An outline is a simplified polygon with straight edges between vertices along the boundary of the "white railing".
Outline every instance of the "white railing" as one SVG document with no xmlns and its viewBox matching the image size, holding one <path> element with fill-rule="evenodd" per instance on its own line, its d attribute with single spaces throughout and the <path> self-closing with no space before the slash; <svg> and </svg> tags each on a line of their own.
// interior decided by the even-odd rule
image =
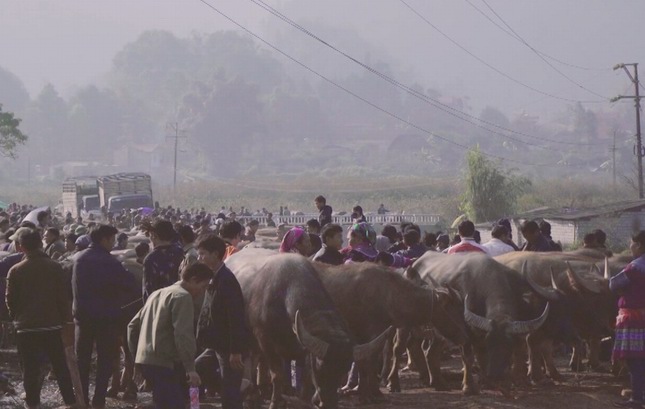
<svg viewBox="0 0 645 409">
<path fill-rule="evenodd" d="M 440 222 L 442 216 L 435 214 L 390 214 L 381 215 L 365 215 L 367 222 L 371 224 L 399 224 L 402 222 L 411 222 L 420 225 L 433 225 Z M 293 225 L 305 225 L 308 220 L 313 219 L 318 219 L 318 213 L 281 216 L 272 216 L 276 225 L 282 224 Z M 266 225 L 267 221 L 267 216 L 238 216 L 237 219 L 243 224 L 251 220 L 257 220 L 262 225 Z M 333 222 L 337 224 L 344 225 L 352 224 L 352 219 L 350 214 L 339 216 L 332 216 Z"/>
</svg>

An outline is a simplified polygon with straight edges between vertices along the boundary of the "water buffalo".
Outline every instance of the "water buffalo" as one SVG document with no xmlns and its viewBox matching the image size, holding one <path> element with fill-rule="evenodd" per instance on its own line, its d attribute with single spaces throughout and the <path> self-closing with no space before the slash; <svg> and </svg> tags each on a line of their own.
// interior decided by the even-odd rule
<svg viewBox="0 0 645 409">
<path fill-rule="evenodd" d="M 456 291 L 463 298 L 464 318 L 468 326 L 468 340 L 462 348 L 462 357 L 464 366 L 463 391 L 467 394 L 478 393 L 478 387 L 473 378 L 473 368 L 475 353 L 481 367 L 485 370 L 483 374 L 490 383 L 497 386 L 504 392 L 508 391 L 507 373 L 510 367 L 514 346 L 522 343 L 517 338 L 536 330 L 545 322 L 549 311 L 549 302 L 545 303 L 542 314 L 538 317 L 531 316 L 533 308 L 524 301 L 524 294 L 534 291 L 516 272 L 485 255 L 472 253 L 468 254 L 450 255 L 428 252 L 416 261 L 409 269 L 409 274 L 418 274 L 420 278 L 437 285 L 448 287 Z"/>
<path fill-rule="evenodd" d="M 383 348 L 389 329 L 369 343 L 357 345 L 312 265 L 306 258 L 295 254 L 279 254 L 263 249 L 244 249 L 226 260 L 226 264 L 235 274 L 241 286 L 245 301 L 247 318 L 261 352 L 270 371 L 273 388 L 270 409 L 285 405 L 281 394 L 284 381 L 284 363 L 293 360 L 303 359 L 309 352 L 312 362 L 312 373 L 320 406 L 324 408 L 336 408 L 338 401 L 337 389 L 341 379 L 348 371 L 353 361 L 360 362 L 370 359 Z"/>
<path fill-rule="evenodd" d="M 607 261 L 605 274 L 601 273 L 595 258 L 589 258 L 581 254 L 561 253 L 543 253 L 515 252 L 496 257 L 499 262 L 512 268 L 518 268 L 522 265 L 526 267 L 528 277 L 539 285 L 550 285 L 564 297 L 567 308 L 563 311 L 552 311 L 552 316 L 560 315 L 561 322 L 569 321 L 576 337 L 564 339 L 558 336 L 563 332 L 548 332 L 541 330 L 529 336 L 528 341 L 530 351 L 529 362 L 529 375 L 535 382 L 543 379 L 542 364 L 546 366 L 547 373 L 554 380 L 560 380 L 561 378 L 553 362 L 552 352 L 554 341 L 562 341 L 574 347 L 574 353 L 571 363 L 572 369 L 579 369 L 580 363 L 581 338 L 588 340 L 591 349 L 589 366 L 598 366 L 598 352 L 601 338 L 611 334 L 616 311 L 616 298 L 608 289 L 608 278 L 612 268 Z"/>
<path fill-rule="evenodd" d="M 433 290 L 418 286 L 393 270 L 370 263 L 356 263 L 338 266 L 314 263 L 324 285 L 342 316 L 346 321 L 353 336 L 360 342 L 366 342 L 382 332 L 390 326 L 401 328 L 413 327 L 431 323 L 444 336 L 457 345 L 464 344 L 466 335 L 460 299 L 446 289 Z M 362 402 L 369 402 L 374 394 L 380 394 L 373 361 L 368 360 L 357 364 L 360 376 L 359 389 L 359 397 Z M 398 361 L 399 353 L 395 353 L 389 376 L 390 388 L 394 390 L 400 390 L 398 375 Z M 438 376 L 432 379 L 438 387 L 442 380 Z"/>
</svg>

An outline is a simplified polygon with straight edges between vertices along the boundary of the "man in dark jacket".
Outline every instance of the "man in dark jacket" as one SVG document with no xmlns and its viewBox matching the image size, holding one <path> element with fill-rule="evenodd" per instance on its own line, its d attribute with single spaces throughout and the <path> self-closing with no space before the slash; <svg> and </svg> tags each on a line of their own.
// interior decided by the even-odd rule
<svg viewBox="0 0 645 409">
<path fill-rule="evenodd" d="M 542 233 L 536 221 L 526 221 L 521 225 L 520 230 L 526 241 L 521 251 L 544 252 L 556 251 L 551 245 L 546 237 Z"/>
<path fill-rule="evenodd" d="M 7 256 L 0 260 L 0 297 L 2 297 L 0 301 L 0 321 L 7 321 L 8 315 L 8 311 L 6 307 L 5 299 L 6 285 L 6 280 L 9 270 L 15 265 L 24 259 L 24 255 L 21 251 Z"/>
<path fill-rule="evenodd" d="M 74 262 L 73 269 L 72 285 L 74 297 L 73 307 L 76 326 L 76 350 L 80 375 L 84 396 L 88 399 L 88 390 L 91 359 L 93 346 L 96 342 L 97 362 L 96 385 L 92 404 L 93 408 L 103 408 L 110 376 L 113 370 L 112 366 L 117 360 L 119 337 L 121 333 L 122 307 L 137 297 L 138 287 L 132 274 L 127 271 L 117 259 L 110 254 L 116 240 L 117 229 L 108 225 L 100 225 L 90 233 L 91 241 L 89 248 L 79 253 Z"/>
<path fill-rule="evenodd" d="M 161 220 L 155 223 L 148 232 L 153 246 L 153 249 L 144 260 L 143 299 L 144 303 L 152 292 L 173 284 L 179 280 L 179 268 L 184 258 L 183 250 L 179 246 L 173 242 L 177 236 L 171 221 Z"/>
<path fill-rule="evenodd" d="M 336 224 L 327 224 L 322 230 L 322 240 L 323 244 L 321 249 L 313 256 L 313 261 L 315 261 L 333 265 L 340 265 L 344 263 L 344 256 L 338 251 L 342 248 L 343 240 L 343 230 L 341 226 Z"/>
<path fill-rule="evenodd" d="M 200 375 L 206 371 L 204 382 L 209 383 L 208 376 L 213 376 L 214 371 L 208 369 L 213 367 L 213 361 L 214 355 L 219 363 L 222 380 L 221 393 L 223 409 L 242 409 L 242 398 L 240 390 L 244 366 L 243 361 L 243 354 L 247 353 L 250 333 L 245 324 L 244 301 L 241 288 L 236 278 L 223 262 L 223 257 L 226 251 L 226 243 L 215 234 L 200 237 L 196 245 L 198 253 L 199 261 L 207 265 L 213 272 L 213 277 L 209 285 L 203 309 L 200 314 L 198 326 L 198 343 L 208 349 L 196 359 L 197 370 Z"/>
<path fill-rule="evenodd" d="M 326 199 L 323 195 L 318 195 L 314 200 L 316 208 L 320 211 L 319 215 L 318 220 L 322 229 L 326 224 L 332 223 L 332 207 L 326 204 Z"/>
<path fill-rule="evenodd" d="M 42 250 L 41 236 L 35 230 L 19 236 L 17 250 L 25 252 L 25 258 L 10 269 L 7 281 L 6 303 L 17 332 L 18 352 L 22 363 L 23 381 L 26 397 L 27 408 L 39 408 L 42 383 L 40 378 L 41 368 L 41 355 L 46 355 L 51 364 L 64 400 L 68 406 L 76 403 L 71 377 L 67 367 L 62 336 L 63 330 L 71 341 L 73 329 L 71 305 L 67 284 L 61 266 L 50 259 Z"/>
<path fill-rule="evenodd" d="M 406 230 L 403 235 L 403 241 L 407 248 L 402 250 L 397 251 L 395 254 L 412 259 L 421 257 L 427 250 L 427 249 L 424 245 L 420 243 L 420 233 L 417 226 L 409 226 Z"/>
</svg>

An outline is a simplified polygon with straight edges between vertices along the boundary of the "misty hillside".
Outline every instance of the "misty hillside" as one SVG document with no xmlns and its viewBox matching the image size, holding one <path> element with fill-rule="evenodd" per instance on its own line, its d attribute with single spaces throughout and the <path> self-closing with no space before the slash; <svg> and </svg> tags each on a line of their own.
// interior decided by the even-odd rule
<svg viewBox="0 0 645 409">
<path fill-rule="evenodd" d="M 302 17 L 299 22 L 338 50 L 334 52 L 292 26 L 272 26 L 266 39 L 297 62 L 289 59 L 258 39 L 238 31 L 222 30 L 181 36 L 165 30 L 149 30 L 134 38 L 116 53 L 101 80 L 89 85 L 79 84 L 73 92 L 64 94 L 50 83 L 31 96 L 17 73 L 0 68 L 0 104 L 23 120 L 20 128 L 30 137 L 26 145 L 18 151 L 20 166 L 3 159 L 0 179 L 25 178 L 26 167 L 31 178 L 57 181 L 67 176 L 121 170 L 150 172 L 157 181 L 172 182 L 175 141 L 177 135 L 179 179 L 184 180 L 312 174 L 367 176 L 373 177 L 399 175 L 447 177 L 461 174 L 467 150 L 478 146 L 486 156 L 531 178 L 578 177 L 586 175 L 610 180 L 614 163 L 619 177 L 632 177 L 634 112 L 630 104 L 586 104 L 578 102 L 560 103 L 553 116 L 539 116 L 528 109 L 510 113 L 487 102 L 474 104 L 467 93 L 427 85 L 439 83 L 408 69 L 406 63 L 386 51 L 378 43 L 344 23 Z M 305 12 L 294 2 L 286 2 L 284 9 L 288 15 L 299 16 Z M 610 149 L 615 144 L 615 162 Z"/>
</svg>

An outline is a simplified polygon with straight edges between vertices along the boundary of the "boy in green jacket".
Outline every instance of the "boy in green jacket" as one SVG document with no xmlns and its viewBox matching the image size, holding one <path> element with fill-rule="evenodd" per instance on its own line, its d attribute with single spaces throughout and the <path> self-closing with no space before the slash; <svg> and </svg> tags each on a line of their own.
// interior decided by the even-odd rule
<svg viewBox="0 0 645 409">
<path fill-rule="evenodd" d="M 188 397 L 185 378 L 193 386 L 199 386 L 201 381 L 195 369 L 196 344 L 194 326 L 194 299 L 203 296 L 213 272 L 204 264 L 196 263 L 181 271 L 181 281 L 152 293 L 144 306 L 128 325 L 128 342 L 137 366 L 136 371 L 142 374 L 153 386 L 153 401 L 157 409 L 172 409 L 184 407 Z"/>
</svg>

